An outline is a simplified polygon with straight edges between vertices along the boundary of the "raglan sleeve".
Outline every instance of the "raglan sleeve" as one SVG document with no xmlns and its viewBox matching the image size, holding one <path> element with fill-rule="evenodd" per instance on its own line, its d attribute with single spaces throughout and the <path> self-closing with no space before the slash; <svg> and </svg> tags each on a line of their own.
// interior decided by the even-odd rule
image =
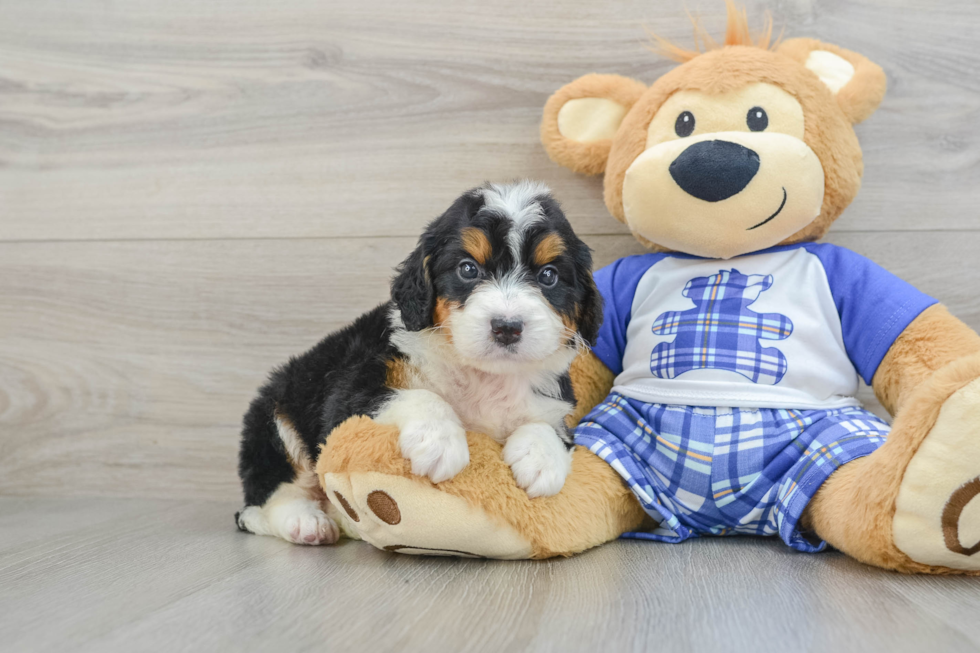
<svg viewBox="0 0 980 653">
<path fill-rule="evenodd" d="M 821 260 L 841 322 L 843 340 L 848 356 L 865 382 L 870 384 L 878 367 L 892 345 L 910 323 L 923 311 L 937 301 L 865 257 L 844 248 L 828 244 L 819 244 L 807 248 Z"/>
<path fill-rule="evenodd" d="M 623 371 L 623 358 L 627 341 L 627 329 L 630 320 L 634 296 L 639 279 L 651 263 L 643 256 L 620 259 L 594 273 L 594 280 L 604 301 L 604 317 L 593 352 L 612 372 L 618 375 Z"/>
</svg>

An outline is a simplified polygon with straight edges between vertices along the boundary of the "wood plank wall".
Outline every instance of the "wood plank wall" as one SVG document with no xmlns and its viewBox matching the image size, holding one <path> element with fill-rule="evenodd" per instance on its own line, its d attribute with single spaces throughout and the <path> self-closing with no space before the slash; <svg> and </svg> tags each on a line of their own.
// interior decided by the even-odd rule
<svg viewBox="0 0 980 653">
<path fill-rule="evenodd" d="M 549 94 L 578 75 L 594 71 L 626 74 L 650 82 L 673 65 L 647 52 L 644 25 L 682 43 L 690 43 L 690 25 L 682 3 L 653 0 L 608 3 L 580 0 L 451 2 L 391 0 L 196 1 L 0 0 L 0 494 L 237 498 L 235 459 L 240 415 L 269 368 L 385 298 L 390 269 L 409 251 L 421 228 L 463 190 L 484 181 L 529 176 L 551 184 L 577 230 L 595 247 L 600 265 L 641 249 L 602 205 L 600 180 L 573 175 L 548 161 L 538 141 L 539 112 Z M 980 214 L 980 50 L 976 42 L 980 5 L 974 0 L 935 3 L 879 0 L 789 0 L 746 3 L 756 25 L 767 5 L 786 36 L 814 36 L 861 52 L 885 67 L 891 87 L 881 110 L 858 129 L 867 160 L 864 189 L 827 239 L 867 255 L 945 302 L 974 328 L 980 327 Z M 687 3 L 716 34 L 723 30 L 723 3 L 699 0 Z"/>
</svg>

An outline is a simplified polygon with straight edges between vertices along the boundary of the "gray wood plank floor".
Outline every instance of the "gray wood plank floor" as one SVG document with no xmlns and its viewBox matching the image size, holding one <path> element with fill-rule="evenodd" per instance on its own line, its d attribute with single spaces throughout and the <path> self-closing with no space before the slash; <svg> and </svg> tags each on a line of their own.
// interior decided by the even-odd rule
<svg viewBox="0 0 980 653">
<path fill-rule="evenodd" d="M 569 560 L 506 562 L 400 556 L 381 552 L 362 542 L 347 541 L 335 547 L 304 547 L 235 531 L 231 519 L 234 503 L 108 499 L 91 500 L 0 498 L 0 650 L 7 651 L 448 651 L 890 651 L 980 651 L 980 597 L 975 579 L 905 577 L 868 568 L 836 553 L 798 554 L 771 540 L 748 538 L 691 541 L 677 546 L 618 541 Z"/>
</svg>

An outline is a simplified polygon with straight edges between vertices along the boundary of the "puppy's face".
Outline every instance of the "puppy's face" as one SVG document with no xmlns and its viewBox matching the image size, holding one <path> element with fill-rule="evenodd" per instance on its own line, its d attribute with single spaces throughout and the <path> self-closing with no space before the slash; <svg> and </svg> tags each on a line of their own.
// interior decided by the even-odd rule
<svg viewBox="0 0 980 653">
<path fill-rule="evenodd" d="M 546 188 L 528 181 L 510 185 L 489 185 L 466 193 L 426 230 L 417 248 L 402 265 L 392 287 L 392 295 L 407 329 L 414 331 L 429 329 L 445 338 L 465 363 L 494 373 L 530 368 L 564 368 L 583 341 L 593 345 L 602 316 L 602 303 L 591 277 L 591 252 L 575 235 L 559 207 Z"/>
</svg>

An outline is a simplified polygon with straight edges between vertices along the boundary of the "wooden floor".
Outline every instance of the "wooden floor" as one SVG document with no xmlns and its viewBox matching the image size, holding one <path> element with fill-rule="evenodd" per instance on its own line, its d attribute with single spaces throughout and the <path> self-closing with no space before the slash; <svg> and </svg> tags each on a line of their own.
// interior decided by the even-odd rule
<svg viewBox="0 0 980 653">
<path fill-rule="evenodd" d="M 538 0 L 278 0 L 0 0 L 0 650 L 230 649 L 427 650 L 621 649 L 708 650 L 766 649 L 972 650 L 980 646 L 980 582 L 900 577 L 864 568 L 835 554 L 798 556 L 773 543 L 745 540 L 655 546 L 619 542 L 570 561 L 530 564 L 415 559 L 380 553 L 356 542 L 320 551 L 233 532 L 230 517 L 240 498 L 234 466 L 241 413 L 268 369 L 384 299 L 392 266 L 409 252 L 421 228 L 463 190 L 485 181 L 532 177 L 550 184 L 601 264 L 642 250 L 602 206 L 601 181 L 572 174 L 548 161 L 538 141 L 538 120 L 549 93 L 589 71 L 630 75 L 650 83 L 673 66 L 647 52 L 644 26 L 689 45 L 688 7 L 714 32 L 722 31 L 722 0 Z M 857 250 L 937 297 L 974 328 L 980 328 L 980 47 L 980 4 L 973 0 L 932 3 L 913 0 L 749 0 L 748 11 L 756 25 L 767 5 L 786 36 L 812 36 L 860 51 L 884 67 L 891 87 L 880 111 L 858 128 L 867 166 L 862 193 L 833 228 L 828 240 Z"/>
<path fill-rule="evenodd" d="M 619 541 L 568 560 L 509 562 L 396 556 L 352 540 L 330 548 L 304 547 L 235 531 L 231 518 L 233 503 L 119 499 L 82 500 L 0 499 L 0 650 L 5 651 L 364 651 L 708 651 L 929 651 L 949 653 L 980 650 L 980 597 L 975 579 L 911 578 L 870 569 L 835 553 L 812 555 L 795 553 L 772 541 L 752 538 L 695 541 L 673 546 Z"/>
</svg>

